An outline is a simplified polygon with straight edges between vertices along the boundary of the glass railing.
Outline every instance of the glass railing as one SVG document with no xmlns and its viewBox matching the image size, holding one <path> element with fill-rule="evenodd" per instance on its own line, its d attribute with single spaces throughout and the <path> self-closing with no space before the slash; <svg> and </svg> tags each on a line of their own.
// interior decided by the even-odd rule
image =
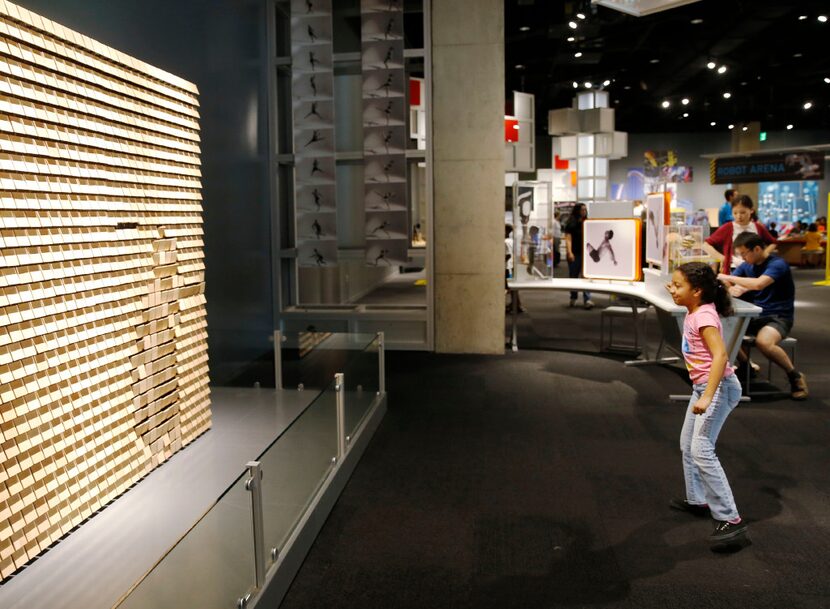
<svg viewBox="0 0 830 609">
<path fill-rule="evenodd" d="M 311 388 L 324 377 L 313 366 L 338 367 L 301 413 L 263 452 L 247 464 L 240 463 L 240 474 L 192 527 L 116 605 L 120 609 L 143 609 L 177 607 L 198 607 L 202 609 L 244 608 L 262 589 L 269 569 L 276 568 L 280 558 L 290 547 L 304 519 L 344 458 L 368 413 L 384 392 L 383 335 L 329 334 L 315 337 L 278 337 L 278 344 L 294 363 L 282 369 L 297 376 L 297 383 Z"/>
</svg>

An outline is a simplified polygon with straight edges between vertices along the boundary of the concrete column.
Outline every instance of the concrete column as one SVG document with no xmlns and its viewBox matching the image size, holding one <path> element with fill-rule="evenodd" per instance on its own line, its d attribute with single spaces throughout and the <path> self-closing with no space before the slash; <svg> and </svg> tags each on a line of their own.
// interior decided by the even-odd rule
<svg viewBox="0 0 830 609">
<path fill-rule="evenodd" d="M 751 152 L 761 150 L 760 137 L 760 122 L 755 121 L 749 123 L 739 124 L 733 129 L 731 139 L 731 150 L 734 152 Z M 740 193 L 748 195 L 755 203 L 757 212 L 758 198 L 758 183 L 748 183 L 746 184 L 736 184 L 735 187 Z M 743 131 L 743 126 L 747 127 L 747 131 Z"/>
<path fill-rule="evenodd" d="M 440 353 L 502 353 L 504 349 L 504 259 L 503 255 L 504 187 L 503 119 L 504 113 L 504 0 L 437 0 L 432 3 L 433 182 L 434 190 L 434 255 L 435 349 Z"/>
</svg>

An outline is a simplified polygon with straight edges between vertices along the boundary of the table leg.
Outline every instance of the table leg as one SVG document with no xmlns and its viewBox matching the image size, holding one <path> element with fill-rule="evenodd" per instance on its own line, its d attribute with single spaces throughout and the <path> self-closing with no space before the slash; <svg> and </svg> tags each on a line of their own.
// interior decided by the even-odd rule
<svg viewBox="0 0 830 609">
<path fill-rule="evenodd" d="M 512 351 L 516 352 L 518 351 L 517 336 L 518 306 L 519 295 L 518 290 L 511 290 L 512 294 L 511 304 L 512 326 L 512 332 L 511 345 Z"/>
</svg>

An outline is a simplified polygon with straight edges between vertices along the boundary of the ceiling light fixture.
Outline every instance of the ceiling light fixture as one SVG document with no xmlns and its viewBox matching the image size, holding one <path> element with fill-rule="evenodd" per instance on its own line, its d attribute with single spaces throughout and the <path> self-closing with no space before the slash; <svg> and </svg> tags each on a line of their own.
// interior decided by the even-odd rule
<svg viewBox="0 0 830 609">
<path fill-rule="evenodd" d="M 686 112 L 682 114 L 683 118 L 685 118 L 689 117 L 689 113 L 687 112 Z"/>
<path fill-rule="evenodd" d="M 582 20 L 586 19 L 586 15 L 585 14 L 580 12 L 581 13 L 577 13 L 576 16 L 578 19 Z"/>
<path fill-rule="evenodd" d="M 652 64 L 656 64 L 659 63 L 660 60 L 658 58 L 654 58 L 650 60 L 651 65 Z"/>
<path fill-rule="evenodd" d="M 795 53 L 793 54 L 793 58 L 798 58 L 802 57 L 802 53 L 798 52 L 800 53 Z"/>
<path fill-rule="evenodd" d="M 569 20 L 568 25 L 571 29 L 577 29 L 578 25 L 575 21 L 570 21 Z"/>
<path fill-rule="evenodd" d="M 720 65 L 722 66 L 718 67 L 717 72 L 719 74 L 723 74 L 727 71 L 727 67 L 724 65 Z"/>
<path fill-rule="evenodd" d="M 824 15 L 819 15 L 817 18 L 818 21 L 822 23 L 824 23 L 828 21 L 828 17 Z"/>
<path fill-rule="evenodd" d="M 734 129 L 734 125 L 733 124 L 729 124 L 728 127 L 729 131 L 730 130 Z"/>
<path fill-rule="evenodd" d="M 581 52 L 576 52 L 575 54 L 574 52 L 574 57 L 577 58 L 578 58 L 582 57 L 583 53 Z"/>
<path fill-rule="evenodd" d="M 823 79 L 825 83 L 830 84 L 830 77 L 826 77 Z"/>
<path fill-rule="evenodd" d="M 798 20 L 805 20 L 809 17 L 806 15 L 800 15 L 798 18 Z"/>
<path fill-rule="evenodd" d="M 575 81 L 573 81 L 572 85 L 574 89 L 575 89 L 579 87 L 579 84 Z"/>
<path fill-rule="evenodd" d="M 696 25 L 704 23 L 702 18 L 694 18 L 696 19 L 692 19 L 690 23 Z"/>
<path fill-rule="evenodd" d="M 748 131 L 748 126 L 743 126 L 742 129 L 743 133 L 744 132 Z"/>
<path fill-rule="evenodd" d="M 808 101 L 803 104 L 803 108 L 806 110 L 808 110 L 812 108 L 813 104 L 812 102 Z"/>
<path fill-rule="evenodd" d="M 589 88 L 588 89 L 592 88 L 593 84 L 589 81 L 587 81 L 583 83 L 585 88 Z"/>
<path fill-rule="evenodd" d="M 520 31 L 525 32 L 529 31 L 530 29 L 530 27 L 528 26 L 521 26 L 519 29 Z"/>
<path fill-rule="evenodd" d="M 681 101 L 682 105 L 688 105 L 690 102 L 689 98 L 685 98 L 684 96 Z"/>
<path fill-rule="evenodd" d="M 717 64 L 715 62 L 711 61 L 709 61 L 706 65 L 708 69 L 715 69 Z"/>
<path fill-rule="evenodd" d="M 711 121 L 713 122 L 710 122 L 710 126 L 715 127 L 717 123 L 715 121 Z"/>
<path fill-rule="evenodd" d="M 625 85 L 624 88 L 624 90 L 631 90 L 631 86 L 629 85 Z"/>
<path fill-rule="evenodd" d="M 730 99 L 732 95 L 731 92 L 724 92 L 723 94 L 723 98 L 726 99 Z"/>
<path fill-rule="evenodd" d="M 665 109 L 669 108 L 671 106 L 671 102 L 668 100 L 664 100 L 661 104 L 661 106 Z"/>
<path fill-rule="evenodd" d="M 523 64 L 516 64 L 515 67 L 515 69 L 521 70 L 525 68 L 525 65 Z"/>
<path fill-rule="evenodd" d="M 607 80 L 603 81 L 603 86 L 607 87 L 608 86 L 611 84 L 611 80 Z"/>
<path fill-rule="evenodd" d="M 792 124 L 788 124 L 786 127 L 787 130 L 792 130 L 794 127 L 794 125 Z"/>
<path fill-rule="evenodd" d="M 575 37 L 571 36 L 572 37 L 568 37 L 567 40 L 569 42 L 573 42 L 575 41 Z"/>
</svg>

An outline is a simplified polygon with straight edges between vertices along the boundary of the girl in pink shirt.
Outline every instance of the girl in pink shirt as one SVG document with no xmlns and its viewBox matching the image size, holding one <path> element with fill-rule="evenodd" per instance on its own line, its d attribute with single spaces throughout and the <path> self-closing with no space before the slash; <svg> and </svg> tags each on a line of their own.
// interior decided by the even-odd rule
<svg viewBox="0 0 830 609">
<path fill-rule="evenodd" d="M 717 279 L 713 270 L 704 263 L 695 262 L 682 265 L 675 270 L 667 287 L 675 303 L 688 309 L 684 322 L 682 350 L 693 385 L 693 394 L 688 406 L 680 440 L 686 489 L 686 499 L 674 499 L 669 503 L 672 508 L 699 516 L 711 515 L 717 525 L 709 538 L 714 551 L 739 547 L 746 540 L 747 526 L 738 513 L 730 486 L 715 450 L 716 441 L 726 419 L 739 402 L 741 394 L 741 386 L 728 359 L 722 333 L 720 317 L 732 314 L 730 298 L 725 288 Z"/>
</svg>

